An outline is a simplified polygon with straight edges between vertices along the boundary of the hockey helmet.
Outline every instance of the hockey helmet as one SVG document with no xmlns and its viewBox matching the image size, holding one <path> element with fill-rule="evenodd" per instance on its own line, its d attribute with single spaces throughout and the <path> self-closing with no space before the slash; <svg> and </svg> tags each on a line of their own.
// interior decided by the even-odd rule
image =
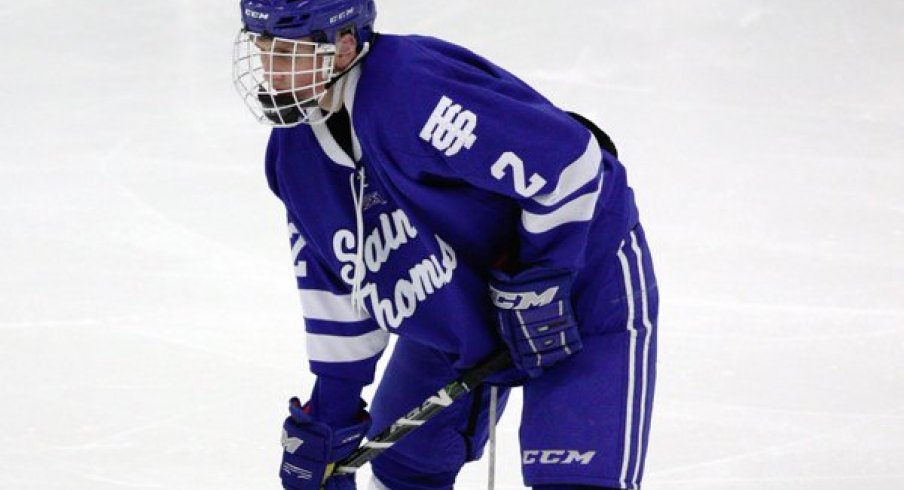
<svg viewBox="0 0 904 490">
<path fill-rule="evenodd" d="M 325 121 L 338 107 L 341 96 L 333 97 L 332 105 L 324 110 L 324 99 L 331 86 L 337 82 L 348 69 L 339 73 L 334 70 L 338 36 L 351 31 L 357 40 L 359 58 L 367 52 L 373 32 L 376 10 L 373 0 L 240 0 L 243 27 L 236 38 L 233 60 L 233 81 L 241 97 L 258 121 L 275 127 L 289 127 L 304 123 L 315 124 Z"/>
<path fill-rule="evenodd" d="M 290 39 L 299 39 L 303 37 L 311 37 L 311 41 L 334 44 L 338 34 L 352 30 L 360 44 L 370 40 L 377 11 L 373 0 L 241 0 L 242 20 L 245 30 L 269 37 L 276 37 Z"/>
</svg>

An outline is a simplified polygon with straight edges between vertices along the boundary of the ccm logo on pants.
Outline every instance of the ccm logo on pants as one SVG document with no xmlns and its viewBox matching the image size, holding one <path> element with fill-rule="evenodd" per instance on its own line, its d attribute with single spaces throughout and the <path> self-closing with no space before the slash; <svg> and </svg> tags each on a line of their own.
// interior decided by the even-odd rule
<svg viewBox="0 0 904 490">
<path fill-rule="evenodd" d="M 583 465 L 589 464 L 597 451 L 590 451 L 583 453 L 576 450 L 523 450 L 522 464 L 557 464 L 566 465 L 578 462 Z"/>
</svg>

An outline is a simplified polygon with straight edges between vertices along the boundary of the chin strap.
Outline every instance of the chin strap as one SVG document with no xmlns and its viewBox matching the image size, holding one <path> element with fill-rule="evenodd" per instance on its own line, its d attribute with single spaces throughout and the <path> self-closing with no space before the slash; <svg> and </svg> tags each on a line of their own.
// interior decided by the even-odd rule
<svg viewBox="0 0 904 490">
<path fill-rule="evenodd" d="M 325 85 L 325 90 L 332 90 L 331 98 L 329 107 L 325 109 L 327 112 L 323 119 L 324 120 L 341 108 L 347 79 L 346 75 L 352 71 L 363 59 L 368 54 L 371 44 L 368 42 L 363 44 L 362 49 L 347 67 L 341 72 L 333 76 Z"/>
<path fill-rule="evenodd" d="M 319 124 L 323 123 L 342 108 L 347 79 L 346 75 L 350 73 L 361 61 L 369 52 L 371 44 L 369 42 L 363 44 L 361 51 L 348 66 L 341 72 L 333 76 L 325 85 L 325 90 L 331 90 L 329 106 L 325 108 L 321 107 L 313 109 L 318 109 L 324 112 L 321 118 L 315 121 L 311 121 L 311 124 Z"/>
<path fill-rule="evenodd" d="M 364 42 L 361 50 L 348 66 L 341 72 L 335 75 L 326 83 L 325 88 L 329 89 L 361 62 L 363 58 L 367 55 L 371 47 L 371 42 Z"/>
</svg>

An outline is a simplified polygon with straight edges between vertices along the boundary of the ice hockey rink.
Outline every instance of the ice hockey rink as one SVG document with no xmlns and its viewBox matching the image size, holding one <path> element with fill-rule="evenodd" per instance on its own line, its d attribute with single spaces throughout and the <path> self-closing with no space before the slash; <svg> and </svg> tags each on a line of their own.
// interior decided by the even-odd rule
<svg viewBox="0 0 904 490">
<path fill-rule="evenodd" d="M 661 296 L 659 375 L 644 489 L 649 490 L 831 490 L 904 488 L 904 58 L 904 3 L 898 0 L 570 0 L 416 1 L 378 0 L 378 31 L 437 35 L 467 46 L 520 75 L 558 104 L 591 117 L 612 135 L 630 172 L 657 266 Z M 281 205 L 267 190 L 262 165 L 267 129 L 253 122 L 231 85 L 231 50 L 240 12 L 236 0 L 183 0 L 159 2 L 27 0 L 0 4 L 0 109 L 0 490 L 217 489 L 278 489 L 279 431 L 289 395 L 309 393 L 303 332 Z M 518 396 L 499 427 L 497 489 L 522 489 L 517 441 Z M 461 473 L 457 489 L 486 489 L 486 461 L 479 461 Z M 365 466 L 358 483 L 363 490 L 370 471 Z"/>
</svg>

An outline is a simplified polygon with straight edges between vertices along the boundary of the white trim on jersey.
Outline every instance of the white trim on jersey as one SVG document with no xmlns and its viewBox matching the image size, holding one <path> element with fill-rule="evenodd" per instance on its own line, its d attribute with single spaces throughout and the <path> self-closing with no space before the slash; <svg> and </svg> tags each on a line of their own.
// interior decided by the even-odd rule
<svg viewBox="0 0 904 490">
<path fill-rule="evenodd" d="M 340 322 L 355 322 L 371 318 L 365 309 L 351 308 L 351 295 L 338 295 L 328 291 L 307 289 L 299 289 L 304 318 L 311 320 L 322 320 Z"/>
<path fill-rule="evenodd" d="M 350 72 L 345 75 L 347 80 L 343 92 L 343 97 L 344 103 L 349 115 L 351 130 L 351 134 L 353 157 L 356 161 L 360 161 L 362 157 L 362 150 L 353 122 L 354 99 L 357 91 L 357 85 L 361 75 L 361 69 L 360 65 L 356 65 Z"/>
<path fill-rule="evenodd" d="M 306 333 L 306 342 L 309 361 L 328 362 L 352 362 L 368 359 L 382 352 L 386 347 L 389 341 L 389 333 L 382 330 L 376 330 L 359 336 L 341 336 Z"/>
<path fill-rule="evenodd" d="M 327 124 L 312 124 L 311 127 L 316 139 L 326 155 L 337 164 L 348 168 L 355 169 L 355 161 L 360 161 L 362 154 L 362 150 L 353 124 L 351 124 L 351 135 L 353 155 L 348 155 L 335 140 L 330 132 Z M 360 66 L 356 66 L 344 76 L 342 91 L 344 101 L 351 121 L 354 99 L 360 74 Z"/>
<path fill-rule="evenodd" d="M 522 226 L 529 232 L 535 234 L 543 233 L 562 225 L 573 222 L 590 221 L 593 217 L 603 181 L 600 177 L 595 191 L 583 195 L 563 205 L 551 213 L 543 214 L 537 214 L 526 211 L 522 211 Z"/>
<path fill-rule="evenodd" d="M 350 157 L 340 146 L 333 137 L 326 124 L 318 124 L 309 126 L 311 127 L 316 139 L 326 155 L 334 162 L 342 166 L 354 169 L 355 165 Z"/>
<path fill-rule="evenodd" d="M 533 199 L 540 204 L 547 207 L 554 206 L 600 175 L 600 170 L 602 159 L 602 154 L 598 142 L 591 133 L 586 149 L 580 157 L 563 169 L 556 184 L 556 188 L 550 193 L 535 196 Z"/>
</svg>

